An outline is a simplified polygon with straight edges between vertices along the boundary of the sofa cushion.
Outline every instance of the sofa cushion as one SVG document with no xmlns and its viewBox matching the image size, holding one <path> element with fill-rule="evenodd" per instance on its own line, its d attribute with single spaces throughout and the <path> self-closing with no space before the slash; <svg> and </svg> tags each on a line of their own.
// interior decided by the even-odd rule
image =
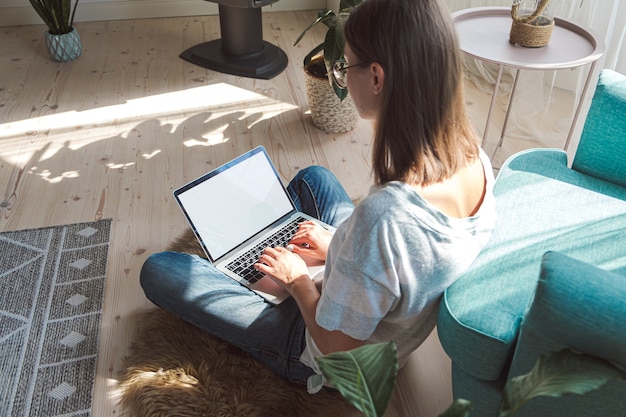
<svg viewBox="0 0 626 417">
<path fill-rule="evenodd" d="M 542 256 L 546 251 L 558 251 L 602 268 L 626 274 L 626 188 L 594 178 L 568 168 L 566 154 L 561 150 L 536 149 L 518 153 L 507 160 L 497 178 L 494 189 L 498 218 L 492 238 L 467 272 L 445 292 L 440 306 L 438 332 L 442 345 L 457 367 L 478 379 L 495 380 L 508 368 L 519 332 L 520 324 L 534 294 Z"/>
<path fill-rule="evenodd" d="M 574 160 L 573 165 L 574 169 L 592 176 L 626 186 L 626 76 L 606 69 L 601 72 L 596 90 L 594 94 Z"/>
</svg>

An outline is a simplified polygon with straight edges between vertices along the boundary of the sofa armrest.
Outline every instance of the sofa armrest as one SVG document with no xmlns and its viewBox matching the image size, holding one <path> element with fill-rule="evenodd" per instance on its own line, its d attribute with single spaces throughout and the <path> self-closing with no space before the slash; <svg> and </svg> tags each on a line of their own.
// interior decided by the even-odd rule
<svg viewBox="0 0 626 417">
<path fill-rule="evenodd" d="M 605 270 L 556 252 L 548 252 L 542 257 L 540 277 L 530 309 L 524 320 L 508 377 L 508 379 L 529 372 L 539 356 L 544 353 L 557 351 L 567 348 L 607 360 L 623 370 L 626 365 L 626 320 L 626 274 L 619 266 L 615 269 L 618 273 Z M 540 417 L 549 416 L 590 417 L 623 415 L 626 380 L 611 380 L 599 389 L 584 395 L 571 395 L 564 398 L 538 397 L 531 400 L 517 413 L 515 417 Z"/>
<path fill-rule="evenodd" d="M 600 74 L 599 80 L 583 130 L 573 163 L 572 168 L 588 175 L 621 185 L 626 187 L 626 76 L 605 68 Z"/>
<path fill-rule="evenodd" d="M 522 324 L 520 343 L 528 355 L 524 361 L 527 366 L 534 361 L 539 354 L 565 347 L 610 361 L 622 369 L 626 369 L 626 311 L 626 276 L 619 273 L 605 270 L 556 252 L 547 252 L 542 259 L 540 276 L 531 306 Z M 512 369 L 512 375 L 526 371 Z M 516 352 L 515 362 L 520 360 L 520 352 Z"/>
</svg>

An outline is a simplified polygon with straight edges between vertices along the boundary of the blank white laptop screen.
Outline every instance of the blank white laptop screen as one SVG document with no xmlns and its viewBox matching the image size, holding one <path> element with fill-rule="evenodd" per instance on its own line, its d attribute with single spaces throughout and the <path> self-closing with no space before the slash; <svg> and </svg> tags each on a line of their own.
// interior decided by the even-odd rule
<svg viewBox="0 0 626 417">
<path fill-rule="evenodd" d="M 293 206 L 265 153 L 258 151 L 234 166 L 227 164 L 217 170 L 217 174 L 204 176 L 195 181 L 193 186 L 177 195 L 206 247 L 211 258 L 215 261 L 240 244 L 293 210 Z"/>
</svg>

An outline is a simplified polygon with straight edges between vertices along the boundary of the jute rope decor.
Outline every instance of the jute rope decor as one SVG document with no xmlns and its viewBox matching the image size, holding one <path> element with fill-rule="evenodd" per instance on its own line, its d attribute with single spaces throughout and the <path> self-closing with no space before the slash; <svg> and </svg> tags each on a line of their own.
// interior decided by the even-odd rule
<svg viewBox="0 0 626 417">
<path fill-rule="evenodd" d="M 541 47 L 547 45 L 550 39 L 554 26 L 554 19 L 548 18 L 542 15 L 551 0 L 540 0 L 536 9 L 531 15 L 523 16 L 518 16 L 518 11 L 521 1 L 514 1 L 511 11 L 511 15 L 513 20 L 510 32 L 510 42 L 525 47 Z"/>
</svg>

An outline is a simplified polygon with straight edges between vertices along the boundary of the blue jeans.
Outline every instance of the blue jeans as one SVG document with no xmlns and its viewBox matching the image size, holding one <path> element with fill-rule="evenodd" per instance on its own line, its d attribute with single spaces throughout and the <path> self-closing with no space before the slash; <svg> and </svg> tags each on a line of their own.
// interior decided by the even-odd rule
<svg viewBox="0 0 626 417">
<path fill-rule="evenodd" d="M 141 271 L 140 281 L 145 294 L 154 304 L 205 330 L 209 333 L 240 348 L 282 376 L 293 382 L 303 382 L 313 373 L 312 369 L 300 362 L 299 358 L 305 346 L 305 325 L 295 301 L 290 298 L 277 306 L 270 305 L 262 298 L 217 270 L 211 263 L 197 256 L 174 252 L 152 254 L 146 261 Z M 289 184 L 287 189 L 298 209 L 333 226 L 337 226 L 352 213 L 353 203 L 333 174 L 325 168 L 314 166 L 300 171 Z"/>
</svg>

